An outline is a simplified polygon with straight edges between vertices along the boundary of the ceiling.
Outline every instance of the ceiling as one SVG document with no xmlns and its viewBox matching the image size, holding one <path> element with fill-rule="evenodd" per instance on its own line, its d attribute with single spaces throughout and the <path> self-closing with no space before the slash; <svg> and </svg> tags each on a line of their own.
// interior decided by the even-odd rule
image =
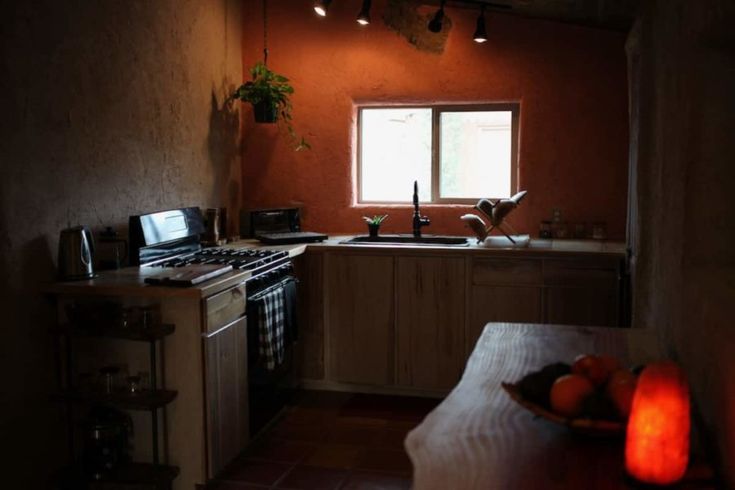
<svg viewBox="0 0 735 490">
<path fill-rule="evenodd" d="M 481 4 L 486 4 L 488 12 L 496 11 L 529 17 L 546 19 L 594 27 L 627 31 L 631 26 L 639 0 L 467 0 L 447 0 L 446 5 L 452 7 L 476 8 Z"/>
</svg>

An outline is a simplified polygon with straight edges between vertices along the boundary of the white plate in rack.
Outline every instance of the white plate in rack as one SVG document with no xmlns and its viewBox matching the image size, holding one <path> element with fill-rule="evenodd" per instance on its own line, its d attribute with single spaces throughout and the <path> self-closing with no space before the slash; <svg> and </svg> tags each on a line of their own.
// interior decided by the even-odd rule
<svg viewBox="0 0 735 490">
<path fill-rule="evenodd" d="M 496 235 L 488 236 L 482 243 L 478 244 L 479 247 L 490 248 L 527 248 L 530 242 L 530 235 L 524 234 L 526 235 L 511 235 L 515 243 L 511 242 L 506 236 L 500 235 Z"/>
</svg>

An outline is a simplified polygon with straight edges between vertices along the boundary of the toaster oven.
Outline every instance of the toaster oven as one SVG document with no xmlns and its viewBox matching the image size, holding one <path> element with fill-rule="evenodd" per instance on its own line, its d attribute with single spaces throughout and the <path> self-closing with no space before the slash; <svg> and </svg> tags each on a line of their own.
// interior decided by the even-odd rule
<svg viewBox="0 0 735 490">
<path fill-rule="evenodd" d="M 300 208 L 272 208 L 268 209 L 242 210 L 240 217 L 240 236 L 251 238 L 266 234 L 297 232 L 301 232 L 300 215 Z"/>
</svg>

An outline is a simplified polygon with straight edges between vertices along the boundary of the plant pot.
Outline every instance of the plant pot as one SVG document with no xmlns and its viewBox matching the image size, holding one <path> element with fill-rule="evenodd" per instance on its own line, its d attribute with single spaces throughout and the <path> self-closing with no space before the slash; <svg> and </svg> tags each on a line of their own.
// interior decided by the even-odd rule
<svg viewBox="0 0 735 490">
<path fill-rule="evenodd" d="M 256 104 L 253 104 L 254 116 L 256 123 L 275 123 L 277 119 L 277 110 L 275 106 L 268 101 L 261 101 Z"/>
<path fill-rule="evenodd" d="M 378 234 L 380 226 L 379 224 L 368 224 L 369 236 L 372 237 L 378 237 Z"/>
</svg>

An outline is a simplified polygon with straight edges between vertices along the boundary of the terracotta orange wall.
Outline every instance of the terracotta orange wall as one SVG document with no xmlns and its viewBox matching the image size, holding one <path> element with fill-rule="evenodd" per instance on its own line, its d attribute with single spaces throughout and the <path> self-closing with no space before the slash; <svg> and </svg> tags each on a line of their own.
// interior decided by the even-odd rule
<svg viewBox="0 0 735 490">
<path fill-rule="evenodd" d="M 254 208 L 301 203 L 305 208 L 303 223 L 306 229 L 330 232 L 365 232 L 362 215 L 386 212 L 392 216 L 383 227 L 391 232 L 411 232 L 410 206 L 363 207 L 354 205 L 353 176 L 354 172 L 356 104 L 372 102 L 405 103 L 520 101 L 519 187 L 528 190 L 528 196 L 512 217 L 512 224 L 520 231 L 537 235 L 539 221 L 550 217 L 552 207 L 559 207 L 568 221 L 606 221 L 610 238 L 625 239 L 628 142 L 625 34 L 507 15 L 488 15 L 489 41 L 481 46 L 471 40 L 477 11 L 461 9 L 446 9 L 453 23 L 443 55 L 420 52 L 381 21 L 385 0 L 373 1 L 372 24 L 363 28 L 354 21 L 361 2 L 357 0 L 335 0 L 326 19 L 315 16 L 309 0 L 270 0 L 268 10 L 269 67 L 289 77 L 293 82 L 294 129 L 308 139 L 313 149 L 294 153 L 285 130 L 253 122 L 250 105 L 243 105 L 243 207 Z M 263 39 L 262 2 L 251 0 L 245 2 L 243 50 L 244 72 L 262 57 Z M 423 208 L 433 221 L 426 233 L 470 234 L 458 217 L 471 210 L 471 206 L 427 206 Z M 406 188 L 407 199 L 413 190 Z"/>
</svg>

